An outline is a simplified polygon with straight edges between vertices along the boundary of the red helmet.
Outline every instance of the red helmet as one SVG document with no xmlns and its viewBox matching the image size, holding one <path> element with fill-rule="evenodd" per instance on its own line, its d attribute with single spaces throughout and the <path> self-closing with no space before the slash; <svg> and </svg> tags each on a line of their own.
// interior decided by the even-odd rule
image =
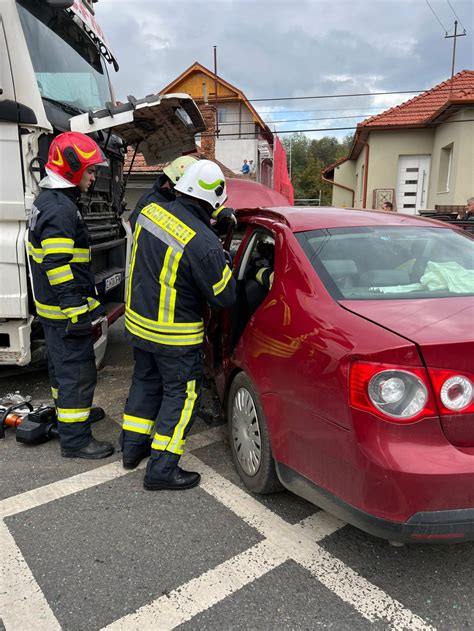
<svg viewBox="0 0 474 631">
<path fill-rule="evenodd" d="M 100 148 L 96 142 L 88 136 L 78 132 L 65 132 L 54 138 L 50 146 L 46 168 L 59 175 L 72 184 L 76 186 L 80 183 L 83 174 L 86 168 L 92 165 L 100 164 L 106 162 L 106 160 Z"/>
</svg>

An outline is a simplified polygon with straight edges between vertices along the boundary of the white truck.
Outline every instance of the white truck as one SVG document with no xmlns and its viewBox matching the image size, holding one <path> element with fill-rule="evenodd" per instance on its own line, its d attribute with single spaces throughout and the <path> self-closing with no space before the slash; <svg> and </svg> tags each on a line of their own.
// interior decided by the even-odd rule
<svg viewBox="0 0 474 631">
<path fill-rule="evenodd" d="M 163 162 L 195 150 L 195 135 L 206 129 L 201 114 L 191 97 L 184 94 L 152 95 L 140 100 L 128 96 L 125 105 L 116 102 L 109 77 L 109 69 L 118 70 L 118 64 L 94 16 L 92 0 L 0 0 L 0 366 L 20 366 L 42 363 L 46 356 L 41 327 L 36 318 L 26 251 L 28 213 L 39 190 L 38 184 L 43 174 L 49 146 L 54 135 L 66 131 L 78 131 L 89 134 L 100 144 L 108 159 L 110 165 L 98 167 L 95 187 L 82 201 L 82 213 L 90 231 L 92 259 L 98 293 L 107 310 L 107 316 L 95 324 L 96 359 L 100 362 L 105 351 L 108 325 L 123 313 L 130 246 L 130 229 L 122 217 L 126 175 L 123 168 L 127 145 L 136 146 L 150 163 Z"/>
</svg>

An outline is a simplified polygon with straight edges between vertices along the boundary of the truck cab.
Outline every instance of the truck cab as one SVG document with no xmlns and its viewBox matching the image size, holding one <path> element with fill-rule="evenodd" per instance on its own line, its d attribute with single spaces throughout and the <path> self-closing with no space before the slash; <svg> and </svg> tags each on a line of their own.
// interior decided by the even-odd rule
<svg viewBox="0 0 474 631">
<path fill-rule="evenodd" d="M 1 0 L 0 6 L 0 366 L 36 364 L 45 360 L 45 347 L 41 328 L 36 318 L 26 250 L 28 214 L 39 189 L 50 145 L 54 136 L 65 131 L 80 131 L 90 135 L 100 145 L 108 160 L 108 165 L 98 167 L 95 186 L 82 199 L 82 214 L 89 228 L 92 261 L 99 298 L 106 307 L 107 317 L 96 323 L 96 356 L 99 362 L 105 351 L 108 325 L 123 313 L 131 238 L 129 226 L 123 218 L 126 176 L 123 172 L 124 157 L 129 144 L 139 149 L 150 163 L 164 162 L 195 149 L 194 136 L 205 128 L 200 112 L 191 97 L 185 94 L 151 95 L 144 99 L 127 98 L 127 103 L 117 103 L 108 73 L 118 72 L 118 63 L 95 19 L 91 0 Z"/>
</svg>

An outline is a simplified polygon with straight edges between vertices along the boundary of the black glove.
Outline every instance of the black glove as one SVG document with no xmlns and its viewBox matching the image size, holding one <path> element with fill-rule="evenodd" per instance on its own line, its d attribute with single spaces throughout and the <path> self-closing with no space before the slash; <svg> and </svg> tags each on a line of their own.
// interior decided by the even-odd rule
<svg viewBox="0 0 474 631">
<path fill-rule="evenodd" d="M 91 335 L 93 330 L 92 325 L 91 318 L 89 313 L 84 313 L 86 314 L 81 314 L 76 322 L 72 322 L 72 320 L 69 320 L 66 327 L 66 334 L 73 336 L 84 336 Z"/>
<path fill-rule="evenodd" d="M 214 226 L 214 230 L 217 235 L 221 236 L 227 233 L 229 226 L 233 225 L 237 225 L 237 219 L 235 213 L 233 209 L 229 207 L 225 207 L 217 211 L 214 215 L 216 222 Z"/>
</svg>

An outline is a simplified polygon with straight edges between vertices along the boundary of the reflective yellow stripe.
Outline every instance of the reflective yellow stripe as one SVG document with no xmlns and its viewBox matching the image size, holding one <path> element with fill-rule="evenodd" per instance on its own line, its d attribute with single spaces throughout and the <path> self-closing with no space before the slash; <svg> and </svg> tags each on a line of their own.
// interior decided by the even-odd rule
<svg viewBox="0 0 474 631">
<path fill-rule="evenodd" d="M 212 213 L 212 217 L 213 219 L 217 219 L 222 210 L 224 210 L 225 206 L 223 205 L 222 205 Z"/>
<path fill-rule="evenodd" d="M 194 335 L 178 334 L 161 335 L 150 331 L 131 321 L 129 317 L 126 314 L 125 323 L 127 329 L 136 336 L 146 340 L 165 345 L 174 346 L 186 346 L 199 344 L 203 342 L 204 336 L 203 332 Z"/>
<path fill-rule="evenodd" d="M 62 309 L 62 312 L 65 313 L 68 318 L 74 323 L 78 321 L 78 316 L 88 312 L 89 308 L 87 304 L 75 307 L 71 307 Z"/>
<path fill-rule="evenodd" d="M 48 279 L 51 285 L 56 285 L 73 280 L 74 278 L 70 265 L 65 265 L 46 271 Z"/>
<path fill-rule="evenodd" d="M 40 248 L 35 248 L 31 242 L 29 242 L 28 245 L 28 253 L 31 257 L 37 263 L 42 263 L 43 259 L 43 250 Z"/>
<path fill-rule="evenodd" d="M 232 273 L 229 267 L 226 265 L 224 268 L 221 280 L 212 287 L 214 295 L 216 296 L 223 291 L 224 291 L 228 283 L 232 277 Z"/>
<path fill-rule="evenodd" d="M 87 421 L 90 413 L 90 408 L 73 409 L 65 408 L 61 408 L 57 408 L 58 421 L 65 423 L 74 423 L 83 422 Z"/>
<path fill-rule="evenodd" d="M 46 256 L 50 254 L 73 254 L 73 249 L 74 243 L 73 239 L 62 237 L 58 238 L 51 238 L 42 240 L 41 244 L 43 252 L 43 256 Z"/>
<path fill-rule="evenodd" d="M 171 441 L 166 450 L 179 455 L 183 453 L 184 442 L 183 435 L 185 430 L 191 419 L 197 395 L 195 388 L 196 384 L 195 380 L 187 382 L 186 398 L 180 417 L 179 421 L 175 428 Z"/>
<path fill-rule="evenodd" d="M 168 322 L 173 322 L 175 310 L 177 293 L 174 286 L 176 281 L 179 263 L 182 257 L 182 252 L 176 252 L 174 258 L 172 265 L 170 278 L 169 282 L 170 290 L 170 297 L 168 318 Z"/>
<path fill-rule="evenodd" d="M 74 248 L 73 251 L 73 257 L 70 262 L 73 263 L 88 263 L 90 260 L 90 250 L 87 248 Z"/>
<path fill-rule="evenodd" d="M 126 414 L 123 414 L 123 429 L 125 430 L 134 432 L 142 434 L 151 435 L 154 425 L 154 421 L 147 419 Z"/>
<path fill-rule="evenodd" d="M 176 217 L 157 204 L 153 203 L 142 209 L 141 213 L 184 246 L 195 236 L 196 232 Z"/>
<path fill-rule="evenodd" d="M 127 305 L 129 308 L 130 304 L 132 291 L 132 282 L 136 257 L 136 253 L 138 244 L 138 240 L 142 229 L 141 225 L 137 225 L 134 232 L 134 240 L 131 258 L 131 263 L 130 268 L 128 285 L 127 294 Z"/>
<path fill-rule="evenodd" d="M 193 334 L 202 332 L 204 329 L 204 324 L 202 320 L 198 322 L 180 322 L 164 323 L 149 319 L 135 312 L 130 307 L 126 307 L 126 316 L 132 321 L 139 326 L 150 329 L 160 333 L 174 332 L 178 334 Z"/>
<path fill-rule="evenodd" d="M 160 296 L 158 314 L 158 321 L 165 322 L 165 307 L 167 300 L 168 287 L 166 282 L 166 278 L 169 272 L 169 264 L 171 256 L 173 252 L 173 248 L 169 246 L 166 251 L 165 255 L 162 269 L 159 277 L 160 289 Z"/>
<path fill-rule="evenodd" d="M 174 315 L 176 300 L 176 291 L 174 287 L 176 280 L 179 263 L 182 256 L 182 252 L 174 249 L 170 246 L 166 251 L 162 268 L 159 279 L 160 287 L 160 296 L 158 314 L 158 321 L 164 323 L 172 323 L 174 319 Z"/>
<path fill-rule="evenodd" d="M 41 303 L 35 300 L 35 304 L 38 315 L 47 318 L 52 319 L 56 319 L 67 320 L 67 316 L 62 312 L 59 306 L 47 305 Z"/>
<path fill-rule="evenodd" d="M 171 437 L 155 433 L 154 438 L 151 445 L 152 449 L 160 451 L 166 451 L 171 440 Z M 182 455 L 185 443 L 185 440 L 179 440 L 177 449 L 174 453 L 179 454 L 177 455 Z"/>
<path fill-rule="evenodd" d="M 98 307 L 101 306 L 101 303 L 97 300 L 91 297 L 89 297 L 87 298 L 88 304 L 88 310 L 91 311 L 92 311 Z"/>
<path fill-rule="evenodd" d="M 59 398 L 58 397 L 58 389 L 54 387 L 51 387 L 52 398 L 55 399 Z"/>
</svg>

